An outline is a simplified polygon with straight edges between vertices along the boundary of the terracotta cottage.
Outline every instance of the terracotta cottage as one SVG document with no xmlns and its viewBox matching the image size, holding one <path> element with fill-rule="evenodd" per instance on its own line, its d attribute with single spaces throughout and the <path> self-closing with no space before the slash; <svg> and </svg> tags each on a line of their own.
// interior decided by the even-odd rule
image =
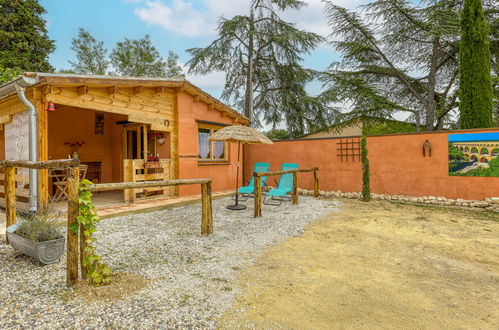
<svg viewBox="0 0 499 330">
<path fill-rule="evenodd" d="M 208 177 L 213 178 L 213 191 L 219 191 L 231 189 L 237 170 L 230 161 L 237 155 L 237 146 L 208 141 L 209 136 L 225 125 L 247 125 L 248 119 L 190 83 L 182 76 L 167 78 L 145 78 L 64 74 L 27 73 L 22 76 L 0 87 L 0 126 L 4 133 L 0 135 L 0 158 L 5 159 L 32 159 L 36 156 L 37 160 L 59 159 L 71 157 L 80 159 L 84 176 L 94 182 L 115 182 Z M 46 209 L 50 202 L 64 199 L 64 175 L 54 170 L 42 170 L 34 174 L 20 169 L 16 175 L 17 187 L 16 194 L 19 208 Z M 114 194 L 114 196 L 127 202 L 140 198 L 197 194 L 196 187 L 185 186 L 176 188 L 147 189 Z M 30 176 L 37 188 L 29 189 Z M 3 203 L 4 188 L 0 185 L 0 196 Z"/>
</svg>

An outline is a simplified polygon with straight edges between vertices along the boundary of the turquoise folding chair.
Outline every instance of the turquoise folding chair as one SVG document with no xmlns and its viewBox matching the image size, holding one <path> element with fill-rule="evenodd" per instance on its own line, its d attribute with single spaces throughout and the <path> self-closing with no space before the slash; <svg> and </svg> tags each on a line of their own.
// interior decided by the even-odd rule
<svg viewBox="0 0 499 330">
<path fill-rule="evenodd" d="M 277 206 L 281 205 L 284 200 L 291 200 L 291 198 L 287 198 L 286 195 L 292 192 L 293 188 L 293 173 L 284 174 L 280 175 L 278 186 L 267 193 L 264 199 L 263 203 L 267 205 L 273 205 Z M 283 163 L 282 166 L 281 171 L 286 171 L 294 169 L 298 169 L 298 164 L 294 163 Z M 271 199 L 267 200 L 268 196 Z"/>
<path fill-rule="evenodd" d="M 241 196 L 238 200 L 245 201 L 250 197 L 253 197 L 254 191 L 255 190 L 254 183 L 254 177 L 252 176 L 247 186 L 240 187 L 237 192 L 242 195 Z M 253 173 L 258 172 L 268 172 L 270 167 L 269 163 L 258 162 L 254 164 L 254 168 Z M 261 187 L 264 187 L 267 177 L 265 177 L 267 176 L 261 177 Z M 241 199 L 242 196 L 244 199 Z"/>
</svg>

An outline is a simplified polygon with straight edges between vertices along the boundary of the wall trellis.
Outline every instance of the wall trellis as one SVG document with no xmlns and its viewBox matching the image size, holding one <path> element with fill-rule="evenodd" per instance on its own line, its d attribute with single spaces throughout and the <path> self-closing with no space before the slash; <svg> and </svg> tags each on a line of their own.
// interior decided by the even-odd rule
<svg viewBox="0 0 499 330">
<path fill-rule="evenodd" d="M 337 155 L 341 160 L 343 162 L 348 162 L 349 160 L 354 161 L 360 161 L 361 157 L 360 138 L 356 137 L 357 138 L 347 138 L 341 139 L 337 144 L 338 148 L 337 149 Z"/>
</svg>

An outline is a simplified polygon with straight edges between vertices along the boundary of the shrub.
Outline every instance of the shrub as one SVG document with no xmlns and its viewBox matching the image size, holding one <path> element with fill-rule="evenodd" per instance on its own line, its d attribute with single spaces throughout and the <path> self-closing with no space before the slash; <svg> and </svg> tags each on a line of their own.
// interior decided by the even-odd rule
<svg viewBox="0 0 499 330">
<path fill-rule="evenodd" d="M 39 216 L 33 215 L 21 221 L 15 233 L 21 236 L 36 242 L 40 242 L 52 240 L 57 239 L 63 237 L 58 230 L 55 221 L 49 215 L 45 215 Z"/>
</svg>

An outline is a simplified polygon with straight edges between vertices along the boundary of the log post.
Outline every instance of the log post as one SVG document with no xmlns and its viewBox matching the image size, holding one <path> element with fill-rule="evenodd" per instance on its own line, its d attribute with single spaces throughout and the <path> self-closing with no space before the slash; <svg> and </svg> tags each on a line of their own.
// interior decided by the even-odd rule
<svg viewBox="0 0 499 330">
<path fill-rule="evenodd" d="M 202 206 L 202 214 L 201 235 L 208 235 L 213 233 L 212 205 L 211 182 L 201 184 Z"/>
<path fill-rule="evenodd" d="M 68 287 L 72 286 L 77 282 L 78 278 L 78 232 L 75 233 L 69 229 L 73 223 L 77 222 L 78 208 L 79 173 L 79 167 L 74 167 L 69 169 L 68 170 L 67 184 L 68 206 L 68 218 L 67 223 L 68 227 L 67 232 L 67 254 L 66 277 L 66 283 Z"/>
<path fill-rule="evenodd" d="M 319 180 L 317 175 L 317 171 L 315 170 L 313 171 L 314 179 L 314 197 L 319 197 Z"/>
<path fill-rule="evenodd" d="M 124 161 L 124 181 L 127 182 L 135 182 L 135 171 L 134 164 L 133 160 L 127 159 L 125 160 Z M 124 201 L 127 203 L 134 204 L 135 202 L 136 197 L 136 193 L 134 189 L 127 189 L 125 190 L 124 191 Z"/>
<path fill-rule="evenodd" d="M 6 167 L 5 170 L 4 186 L 5 190 L 6 208 L 6 228 L 16 223 L 16 200 L 15 183 L 15 179 L 16 167 Z M 8 238 L 6 233 L 6 239 L 8 243 Z"/>
<path fill-rule="evenodd" d="M 293 182 L 292 199 L 292 203 L 293 205 L 297 205 L 298 203 L 298 181 L 297 177 L 298 173 L 297 172 L 293 172 Z"/>
<path fill-rule="evenodd" d="M 254 204 L 254 217 L 261 217 L 262 215 L 262 194 L 261 181 L 261 177 L 259 176 L 254 176 L 254 185 L 255 189 Z"/>
</svg>

